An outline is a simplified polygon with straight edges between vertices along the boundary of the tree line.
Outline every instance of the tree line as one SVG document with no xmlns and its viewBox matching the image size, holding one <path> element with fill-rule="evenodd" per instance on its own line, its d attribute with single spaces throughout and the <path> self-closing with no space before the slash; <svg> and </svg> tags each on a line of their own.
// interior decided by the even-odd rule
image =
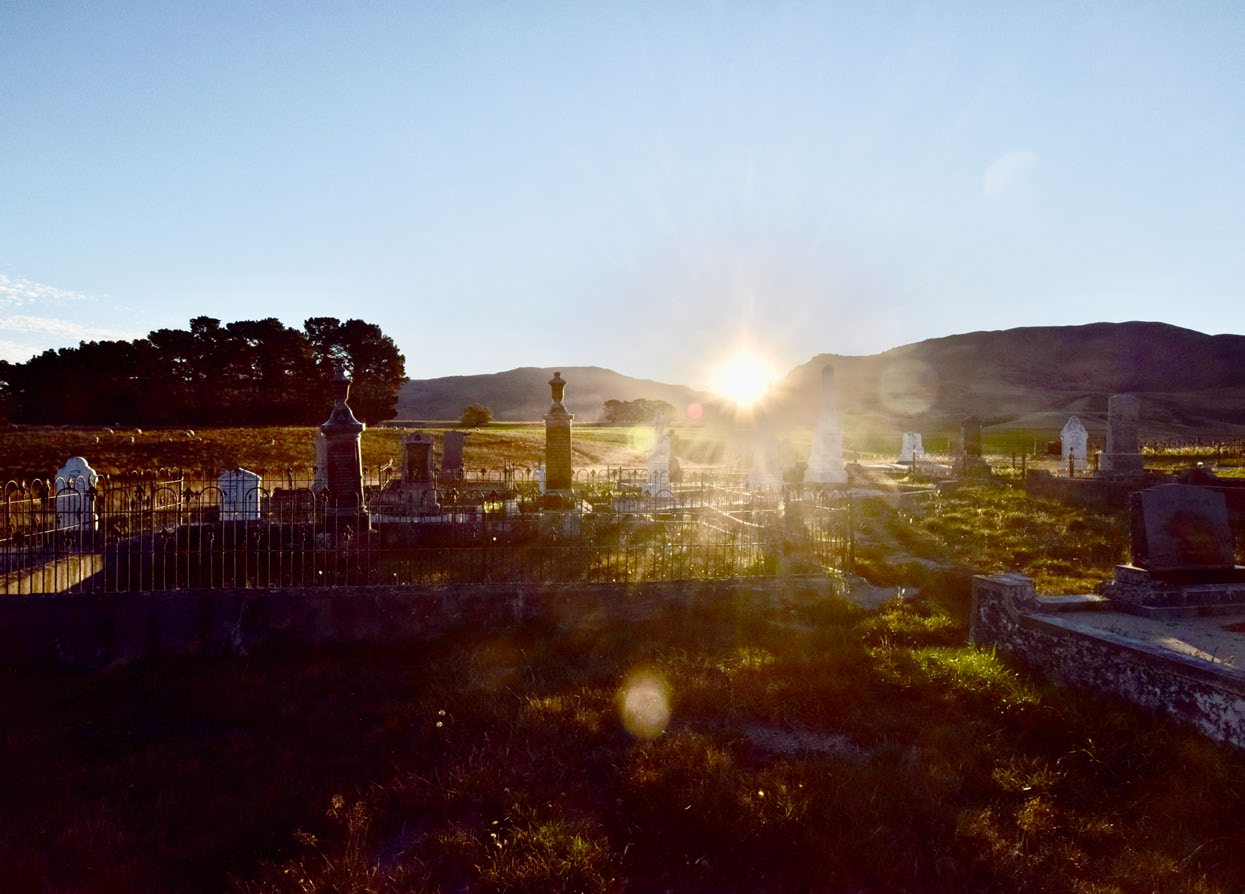
<svg viewBox="0 0 1245 894">
<path fill-rule="evenodd" d="M 370 425 L 395 416 L 399 390 L 405 380 L 404 356 L 378 326 L 361 320 L 317 317 L 306 320 L 301 330 L 288 327 L 275 318 L 222 324 L 215 318 L 200 316 L 190 320 L 189 329 L 160 329 L 134 341 L 82 342 L 78 347 L 47 351 L 24 363 L 0 362 L 0 413 L 11 422 L 34 424 L 102 425 L 115 424 L 202 426 L 284 424 L 300 425 L 324 422 L 331 407 L 330 379 L 334 362 L 341 362 L 353 379 L 349 403 L 356 416 Z"/>
</svg>

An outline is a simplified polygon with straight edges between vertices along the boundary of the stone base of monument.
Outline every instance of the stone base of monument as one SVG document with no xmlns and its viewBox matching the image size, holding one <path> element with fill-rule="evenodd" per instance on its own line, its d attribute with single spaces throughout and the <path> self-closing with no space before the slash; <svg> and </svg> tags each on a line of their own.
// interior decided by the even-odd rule
<svg viewBox="0 0 1245 894">
<path fill-rule="evenodd" d="M 1145 469 L 1143 456 L 1139 453 L 1100 453 L 1098 469 L 1100 473 L 1115 474 L 1133 474 L 1144 473 Z"/>
<path fill-rule="evenodd" d="M 389 517 L 398 516 L 411 516 L 439 515 L 442 510 L 437 500 L 437 489 L 435 484 L 398 481 L 390 481 L 375 499 L 371 506 L 372 512 Z"/>
<path fill-rule="evenodd" d="M 963 478 L 978 478 L 985 479 L 992 478 L 994 474 L 992 468 L 981 456 L 966 454 L 961 457 L 958 470 Z"/>
<path fill-rule="evenodd" d="M 1199 614 L 1216 614 L 1245 611 L 1245 566 L 1235 566 L 1231 569 L 1199 570 L 1184 570 L 1176 572 L 1154 572 L 1131 565 L 1117 565 L 1113 580 L 1099 586 L 1099 593 L 1120 610 L 1154 617 Z"/>
</svg>

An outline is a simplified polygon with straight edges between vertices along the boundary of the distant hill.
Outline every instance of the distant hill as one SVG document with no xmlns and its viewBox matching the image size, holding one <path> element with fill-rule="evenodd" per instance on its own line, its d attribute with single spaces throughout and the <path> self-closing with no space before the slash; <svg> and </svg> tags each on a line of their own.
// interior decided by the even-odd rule
<svg viewBox="0 0 1245 894">
<path fill-rule="evenodd" d="M 1108 396 L 1129 391 L 1141 397 L 1142 431 L 1147 438 L 1201 433 L 1245 437 L 1245 335 L 1208 335 L 1162 323 L 1128 322 L 974 332 L 927 340 L 867 356 L 822 354 L 791 370 L 775 387 L 760 410 L 774 428 L 796 430 L 810 427 L 817 413 L 822 367 L 835 367 L 841 418 L 849 433 L 877 433 L 955 429 L 963 417 L 976 414 L 986 426 L 1059 430 L 1070 415 L 1078 415 L 1096 433 L 1104 433 Z M 398 410 L 400 419 L 457 419 L 465 405 L 477 402 L 488 405 L 500 420 L 539 420 L 549 407 L 548 381 L 555 369 L 523 368 L 490 375 L 462 376 L 408 382 L 401 391 Z M 562 367 L 568 406 L 581 422 L 598 421 L 605 399 L 661 398 L 681 408 L 695 400 L 712 412 L 713 397 L 689 388 L 628 377 L 598 367 Z"/>
<path fill-rule="evenodd" d="M 690 403 L 708 401 L 707 395 L 687 387 L 634 378 L 604 368 L 564 366 L 545 368 L 525 367 L 498 373 L 407 381 L 399 395 L 397 418 L 413 420 L 457 420 L 466 406 L 477 402 L 491 408 L 495 419 L 506 421 L 532 421 L 541 419 L 550 407 L 550 388 L 547 384 L 556 370 L 566 379 L 565 405 L 580 423 L 600 421 L 604 401 L 612 399 L 624 401 L 646 398 L 667 401 L 681 411 Z"/>
<path fill-rule="evenodd" d="M 819 355 L 788 373 L 776 387 L 768 409 L 775 418 L 811 419 L 816 412 L 822 367 L 835 367 L 840 411 L 846 427 L 860 432 L 954 427 L 966 415 L 976 415 L 988 426 L 1059 429 L 1071 414 L 1104 429 L 1109 395 L 1129 391 L 1141 397 L 1143 435 L 1155 437 L 1192 433 L 1245 434 L 1245 336 L 1209 335 L 1161 323 L 1128 322 L 974 332 L 923 341 L 869 356 Z"/>
</svg>

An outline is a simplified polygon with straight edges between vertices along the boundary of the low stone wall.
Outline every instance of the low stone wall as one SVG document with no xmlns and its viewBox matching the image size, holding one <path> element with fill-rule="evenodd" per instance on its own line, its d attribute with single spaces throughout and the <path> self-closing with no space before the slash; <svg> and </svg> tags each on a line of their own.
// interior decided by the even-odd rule
<svg viewBox="0 0 1245 894">
<path fill-rule="evenodd" d="M 1157 649 L 1104 632 L 1073 629 L 1059 623 L 1058 613 L 1074 606 L 1068 600 L 1087 597 L 1037 597 L 1032 580 L 1020 574 L 1004 573 L 974 576 L 970 625 L 970 641 L 982 645 L 994 645 L 1057 682 L 1084 686 L 1111 693 L 1195 727 L 1211 737 L 1245 748 L 1245 671 Z"/>
<path fill-rule="evenodd" d="M 775 607 L 844 594 L 847 583 L 836 577 L 815 576 L 713 581 L 553 585 L 477 584 L 430 588 L 404 587 L 354 587 L 260 590 L 192 590 L 121 594 L 70 594 L 11 596 L 0 599 L 0 667 L 58 666 L 86 669 L 139 660 L 204 655 L 247 655 L 271 646 L 377 642 L 431 639 L 460 628 L 501 627 L 538 620 L 571 630 L 598 628 L 609 623 L 656 619 L 673 612 L 692 614 L 709 609 Z"/>
</svg>

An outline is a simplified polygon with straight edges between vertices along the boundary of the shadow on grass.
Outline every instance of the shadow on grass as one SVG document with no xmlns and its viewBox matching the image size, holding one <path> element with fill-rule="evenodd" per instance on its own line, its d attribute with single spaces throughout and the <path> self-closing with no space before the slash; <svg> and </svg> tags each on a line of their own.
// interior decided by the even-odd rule
<svg viewBox="0 0 1245 894">
<path fill-rule="evenodd" d="M 276 653 L 237 662 L 202 661 L 123 669 L 92 676 L 23 673 L 0 675 L 0 860 L 9 890 L 314 892 L 509 891 L 1034 891 L 1233 890 L 1245 876 L 1241 756 L 1133 709 L 1083 693 L 1045 690 L 992 655 L 963 646 L 959 623 L 935 602 L 895 602 L 872 614 L 825 598 L 762 612 L 730 601 L 645 624 L 570 631 L 549 626 L 467 633 L 429 645 Z M 622 723 L 620 688 L 639 672 L 664 684 L 645 695 L 669 713 L 664 732 L 639 739 Z"/>
</svg>

